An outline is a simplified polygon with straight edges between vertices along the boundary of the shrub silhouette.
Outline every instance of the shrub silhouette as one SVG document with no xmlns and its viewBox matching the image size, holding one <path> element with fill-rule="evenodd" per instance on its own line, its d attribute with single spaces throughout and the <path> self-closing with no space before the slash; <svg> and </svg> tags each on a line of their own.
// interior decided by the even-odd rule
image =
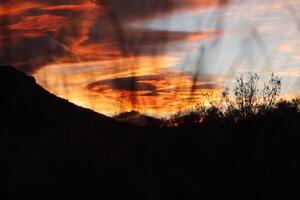
<svg viewBox="0 0 300 200">
<path fill-rule="evenodd" d="M 290 108 L 296 111 L 300 102 L 299 98 L 296 98 L 291 101 L 283 100 L 278 102 L 278 98 L 281 90 L 281 79 L 272 73 L 267 81 L 261 81 L 259 75 L 255 73 L 248 73 L 246 76 L 242 75 L 237 78 L 231 93 L 228 87 L 222 91 L 221 99 L 217 100 L 213 100 L 207 95 L 210 105 L 209 107 L 199 104 L 190 113 L 186 114 L 179 112 L 171 116 L 164 125 L 169 126 L 176 126 L 196 124 L 202 123 L 203 121 L 218 122 L 224 121 L 235 122 L 239 120 L 255 117 L 257 115 L 264 115 L 276 109 L 285 109 Z"/>
<path fill-rule="evenodd" d="M 225 103 L 225 108 L 224 112 L 230 116 L 235 116 L 239 118 L 244 118 L 252 116 L 257 114 L 260 112 L 265 112 L 270 109 L 274 108 L 281 89 L 281 79 L 273 75 L 272 73 L 270 79 L 266 82 L 262 82 L 263 87 L 261 89 L 259 86 L 260 82 L 260 77 L 255 73 L 248 73 L 246 77 L 242 75 L 236 79 L 236 82 L 233 91 L 234 94 L 231 97 L 228 89 L 225 89 L 222 94 L 222 99 Z"/>
</svg>

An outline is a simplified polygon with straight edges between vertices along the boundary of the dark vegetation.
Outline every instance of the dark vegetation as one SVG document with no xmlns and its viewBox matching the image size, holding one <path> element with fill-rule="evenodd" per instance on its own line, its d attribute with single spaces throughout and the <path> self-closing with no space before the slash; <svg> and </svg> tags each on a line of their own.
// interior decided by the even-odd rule
<svg viewBox="0 0 300 200">
<path fill-rule="evenodd" d="M 0 105 L 0 199 L 155 199 L 219 199 L 223 198 L 238 199 L 293 199 L 298 197 L 298 183 L 300 172 L 300 140 L 299 131 L 300 125 L 299 100 L 285 101 L 276 101 L 281 84 L 279 79 L 273 76 L 261 90 L 257 90 L 258 77 L 252 74 L 248 79 L 240 78 L 232 99 L 225 91 L 223 95 L 224 102 L 207 108 L 200 106 L 196 111 L 184 116 L 178 115 L 173 118 L 177 126 L 151 127 L 142 128 L 114 120 L 86 109 L 81 108 L 50 94 L 35 83 L 34 79 L 9 67 L 1 66 L 0 71 L 0 88 L 1 92 Z"/>
<path fill-rule="evenodd" d="M 259 76 L 255 73 L 248 73 L 247 76 L 243 75 L 237 78 L 233 89 L 233 94 L 230 94 L 230 91 L 227 87 L 222 93 L 221 98 L 216 100 L 208 94 L 206 95 L 209 102 L 210 106 L 205 106 L 202 104 L 197 105 L 191 112 L 185 113 L 179 112 L 164 120 L 164 126 L 172 127 L 173 126 L 199 126 L 206 123 L 227 124 L 238 124 L 243 121 L 252 120 L 259 118 L 264 118 L 269 119 L 275 117 L 279 113 L 288 114 L 289 112 L 298 113 L 300 108 L 300 98 L 296 97 L 290 100 L 280 99 L 278 100 L 281 88 L 281 82 L 280 78 L 273 75 L 272 73 L 268 81 L 261 81 Z"/>
</svg>

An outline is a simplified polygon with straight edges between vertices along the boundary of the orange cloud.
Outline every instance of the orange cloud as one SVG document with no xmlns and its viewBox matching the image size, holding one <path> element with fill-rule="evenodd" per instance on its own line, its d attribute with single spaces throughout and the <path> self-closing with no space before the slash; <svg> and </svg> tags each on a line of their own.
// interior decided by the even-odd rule
<svg viewBox="0 0 300 200">
<path fill-rule="evenodd" d="M 61 5 L 49 6 L 41 8 L 41 10 L 51 11 L 66 10 L 80 11 L 85 10 L 83 11 L 94 9 L 95 7 L 95 5 L 91 3 L 87 3 L 89 4 L 72 5 Z"/>
<path fill-rule="evenodd" d="M 52 31 L 56 31 L 62 26 L 66 23 L 66 18 L 61 16 L 50 15 L 48 14 L 43 14 L 45 15 L 33 16 L 23 17 L 21 21 L 13 25 L 9 26 L 9 29 L 14 30 L 26 30 L 43 32 Z"/>
</svg>

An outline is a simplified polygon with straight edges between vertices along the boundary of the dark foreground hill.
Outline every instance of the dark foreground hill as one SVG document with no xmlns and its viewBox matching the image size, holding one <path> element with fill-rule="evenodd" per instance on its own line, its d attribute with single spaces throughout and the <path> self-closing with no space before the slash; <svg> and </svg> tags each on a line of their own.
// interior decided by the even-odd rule
<svg viewBox="0 0 300 200">
<path fill-rule="evenodd" d="M 222 122 L 212 119 L 208 120 L 200 125 L 189 125 L 173 128 L 140 128 L 117 121 L 83 108 L 78 107 L 49 93 L 35 83 L 34 79 L 12 68 L 2 66 L 0 72 L 0 199 L 118 199 L 152 199 L 156 200 L 163 199 L 219 199 L 223 198 L 238 199 L 290 199 L 299 197 L 298 191 L 300 170 L 300 118 L 298 112 L 287 107 L 274 111 L 271 115 L 259 116 L 242 120 L 236 123 L 230 122 Z"/>
<path fill-rule="evenodd" d="M 27 76 L 11 67 L 1 66 L 0 71 L 0 184 L 0 199 L 34 197 L 41 199 L 89 199 L 89 195 L 99 197 L 113 191 L 117 184 L 123 184 L 120 177 L 129 174 L 130 168 L 139 169 L 133 164 L 129 166 L 128 160 L 138 160 L 139 154 L 137 150 L 140 141 L 137 128 L 117 121 L 89 110 L 74 105 L 49 93 L 35 83 L 34 78 Z"/>
</svg>

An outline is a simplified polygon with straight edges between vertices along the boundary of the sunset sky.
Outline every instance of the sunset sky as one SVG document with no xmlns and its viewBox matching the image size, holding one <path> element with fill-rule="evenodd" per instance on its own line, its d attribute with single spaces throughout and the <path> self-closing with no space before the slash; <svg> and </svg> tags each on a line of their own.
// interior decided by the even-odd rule
<svg viewBox="0 0 300 200">
<path fill-rule="evenodd" d="M 300 11 L 300 0 L 93 0 L 2 0 L 0 7 L 0 64 L 10 64 L 34 76 L 39 84 L 55 94 L 77 104 L 107 115 L 113 115 L 123 111 L 138 110 L 149 115 L 162 116 L 191 108 L 198 103 L 207 103 L 207 93 L 217 99 L 223 87 L 230 86 L 239 74 L 249 72 L 257 72 L 263 79 L 273 72 L 282 79 L 283 87 L 282 94 L 283 98 L 300 94 Z"/>
</svg>

